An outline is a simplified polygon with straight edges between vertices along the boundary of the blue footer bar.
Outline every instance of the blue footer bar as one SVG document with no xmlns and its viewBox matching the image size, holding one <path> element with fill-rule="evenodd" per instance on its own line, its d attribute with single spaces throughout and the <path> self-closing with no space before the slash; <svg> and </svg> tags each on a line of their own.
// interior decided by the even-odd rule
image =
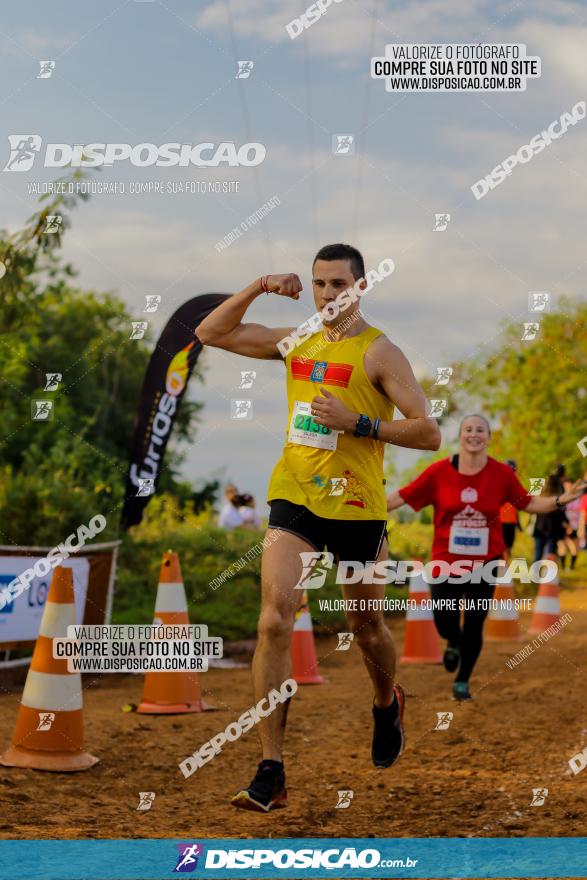
<svg viewBox="0 0 587 880">
<path fill-rule="evenodd" d="M 104 880 L 165 880 L 177 875 L 205 878 L 324 878 L 473 878 L 587 878 L 587 838 L 396 839 L 331 839 L 327 838 L 243 839 L 196 839 L 187 840 L 145 839 L 133 840 L 17 840 L 0 841 L 0 880 Z"/>
</svg>

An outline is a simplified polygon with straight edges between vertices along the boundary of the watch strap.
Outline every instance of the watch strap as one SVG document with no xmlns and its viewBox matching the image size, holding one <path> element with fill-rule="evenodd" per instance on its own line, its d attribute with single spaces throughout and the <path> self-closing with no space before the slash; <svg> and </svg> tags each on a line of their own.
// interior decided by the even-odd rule
<svg viewBox="0 0 587 880">
<path fill-rule="evenodd" d="M 369 417 L 364 414 L 360 414 L 355 426 L 354 436 L 359 437 L 368 437 L 371 432 L 372 423 Z"/>
</svg>

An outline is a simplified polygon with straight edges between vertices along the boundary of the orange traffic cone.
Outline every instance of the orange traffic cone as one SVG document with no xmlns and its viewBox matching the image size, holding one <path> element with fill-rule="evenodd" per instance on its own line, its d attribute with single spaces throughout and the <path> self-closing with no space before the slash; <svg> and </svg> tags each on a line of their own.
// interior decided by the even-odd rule
<svg viewBox="0 0 587 880">
<path fill-rule="evenodd" d="M 174 671 L 160 672 L 146 672 L 142 700 L 136 711 L 142 714 L 175 714 L 194 713 L 208 710 L 212 708 L 202 700 L 197 673 L 185 671 Z M 169 551 L 164 554 L 161 569 L 156 601 L 154 623 L 190 625 L 186 599 L 178 555 Z"/>
<path fill-rule="evenodd" d="M 535 605 L 528 632 L 534 633 L 538 633 L 543 631 L 559 620 L 561 614 L 560 599 L 560 586 L 557 578 L 555 582 L 546 583 L 542 582 L 539 587 Z M 557 556 L 549 554 L 548 559 L 557 563 Z"/>
<path fill-rule="evenodd" d="M 57 566 L 54 571 L 30 667 L 21 699 L 21 704 L 11 745 L 0 758 L 0 763 L 5 766 L 64 772 L 85 770 L 97 763 L 99 759 L 83 751 L 83 718 L 81 674 L 67 672 L 67 659 L 53 659 L 53 637 L 67 637 L 67 627 L 76 623 L 72 568 Z"/>
<path fill-rule="evenodd" d="M 433 664 L 442 663 L 442 656 L 439 636 L 434 623 L 432 611 L 421 607 L 422 601 L 430 599 L 430 587 L 424 579 L 423 574 L 419 573 L 411 578 L 409 590 L 409 599 L 417 602 L 416 609 L 407 608 L 404 647 L 400 663 L 426 663 Z"/>
<path fill-rule="evenodd" d="M 499 641 L 518 640 L 522 638 L 520 630 L 518 610 L 514 607 L 515 595 L 513 584 L 496 584 L 493 598 L 500 603 L 497 609 L 491 609 L 488 615 L 484 633 L 487 640 Z"/>
<path fill-rule="evenodd" d="M 309 609 L 307 592 L 304 590 L 300 607 L 296 613 L 292 637 L 291 648 L 292 676 L 298 684 L 321 684 L 327 682 L 319 673 L 318 663 L 313 634 L 312 621 Z"/>
</svg>

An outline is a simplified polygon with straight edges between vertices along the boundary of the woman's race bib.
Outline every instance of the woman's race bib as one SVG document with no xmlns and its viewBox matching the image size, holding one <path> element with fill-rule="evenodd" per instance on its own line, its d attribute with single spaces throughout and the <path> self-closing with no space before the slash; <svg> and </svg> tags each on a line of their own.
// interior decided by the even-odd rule
<svg viewBox="0 0 587 880">
<path fill-rule="evenodd" d="M 311 404 L 295 400 L 288 436 L 288 442 L 333 451 L 337 449 L 337 441 L 339 432 L 316 423 L 311 415 Z"/>
<path fill-rule="evenodd" d="M 464 527 L 453 524 L 450 530 L 449 545 L 448 549 L 450 553 L 457 555 L 463 554 L 485 556 L 488 552 L 489 530 L 487 527 Z"/>
</svg>

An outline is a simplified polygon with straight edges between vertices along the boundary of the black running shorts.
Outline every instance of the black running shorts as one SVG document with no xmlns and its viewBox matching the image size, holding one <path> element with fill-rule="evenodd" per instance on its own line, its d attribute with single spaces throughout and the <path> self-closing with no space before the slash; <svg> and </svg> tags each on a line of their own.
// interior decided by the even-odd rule
<svg viewBox="0 0 587 880">
<path fill-rule="evenodd" d="M 269 518 L 268 528 L 273 528 L 292 533 L 309 543 L 315 550 L 322 552 L 325 548 L 334 555 L 338 561 L 356 561 L 365 564 L 376 561 L 387 536 L 386 520 L 352 520 L 330 519 L 318 516 L 305 507 L 283 499 L 276 499 L 270 502 L 271 511 Z"/>
</svg>

